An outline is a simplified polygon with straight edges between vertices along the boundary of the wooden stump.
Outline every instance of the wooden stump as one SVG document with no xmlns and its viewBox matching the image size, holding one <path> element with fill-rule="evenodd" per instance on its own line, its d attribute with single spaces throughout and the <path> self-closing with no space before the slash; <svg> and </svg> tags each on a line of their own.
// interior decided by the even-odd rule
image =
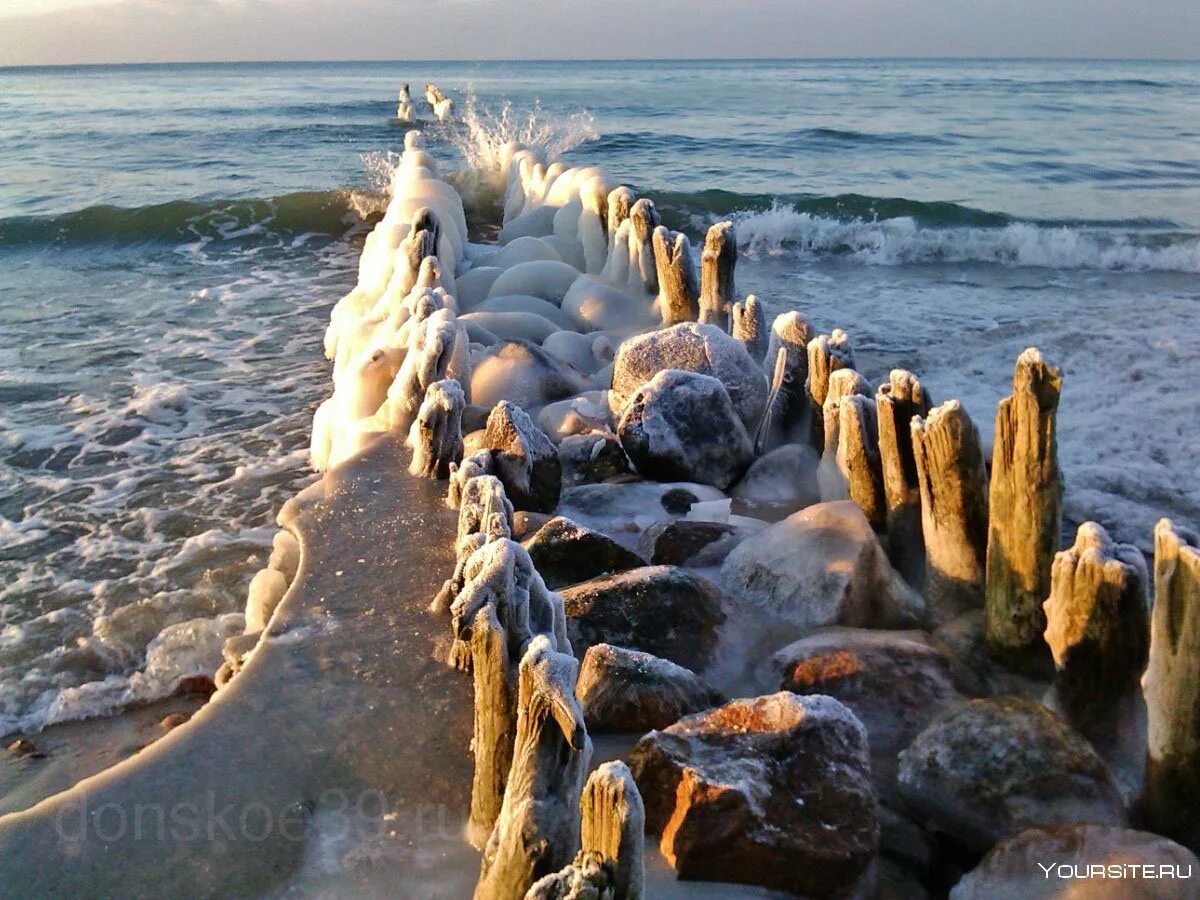
<svg viewBox="0 0 1200 900">
<path fill-rule="evenodd" d="M 465 405 L 462 388 L 456 380 L 444 379 L 429 386 L 417 416 L 410 430 L 407 443 L 414 453 L 409 468 L 410 474 L 443 480 L 449 477 L 451 465 L 461 461 L 463 453 L 463 440 L 461 430 L 461 418 Z"/>
<path fill-rule="evenodd" d="M 1135 694 L 1148 659 L 1149 625 L 1146 589 L 1148 576 L 1142 554 L 1133 546 L 1114 543 L 1100 525 L 1089 521 L 1079 526 L 1074 545 L 1054 556 L 1049 599 L 1043 604 L 1048 626 L 1044 635 L 1055 662 L 1054 688 L 1058 707 L 1077 730 L 1097 745 L 1110 746 L 1117 736 L 1120 710 L 1131 694 Z"/>
<path fill-rule="evenodd" d="M 769 336 L 763 306 L 756 296 L 750 294 L 744 302 L 734 304 L 732 311 L 732 335 L 744 344 L 752 359 L 761 364 L 767 351 Z"/>
<path fill-rule="evenodd" d="M 673 232 L 661 225 L 653 230 L 653 248 L 658 288 L 658 302 L 664 327 L 684 322 L 696 321 L 699 313 L 698 306 L 699 289 L 697 285 L 695 268 L 691 257 L 690 244 L 686 235 L 681 232 Z"/>
<path fill-rule="evenodd" d="M 931 406 L 929 394 L 912 373 L 901 369 L 894 369 L 890 373 L 888 382 L 880 386 L 875 397 L 884 494 L 887 508 L 887 542 L 889 558 L 896 569 L 913 586 L 920 590 L 924 583 L 924 544 L 922 535 L 920 496 L 910 423 L 915 416 L 927 416 Z"/>
<path fill-rule="evenodd" d="M 837 400 L 840 424 L 836 453 L 837 466 L 847 485 L 850 499 L 859 505 L 867 519 L 876 530 L 880 530 L 886 525 L 886 506 L 884 500 L 881 462 L 879 451 L 875 406 L 869 396 L 856 393 Z"/>
<path fill-rule="evenodd" d="M 756 438 L 756 452 L 760 454 L 780 444 L 795 440 L 809 413 L 806 382 L 808 373 L 807 347 L 814 334 L 811 326 L 798 312 L 792 311 L 778 315 L 772 323 L 765 363 L 769 368 L 771 379 L 771 390 L 762 425 Z"/>
<path fill-rule="evenodd" d="M 639 290 L 648 297 L 655 297 L 659 291 L 656 257 L 652 240 L 653 231 L 660 226 L 660 218 L 652 201 L 647 198 L 641 198 L 632 205 L 629 214 L 628 250 L 629 256 L 628 276 L 630 287 Z"/>
<path fill-rule="evenodd" d="M 587 780 L 581 799 L 581 843 L 584 851 L 597 853 L 612 865 L 614 887 L 613 900 L 641 900 L 644 892 L 644 865 L 643 861 L 645 816 L 642 798 L 627 764 L 618 760 L 605 763 L 598 767 Z"/>
<path fill-rule="evenodd" d="M 990 653 L 1008 665 L 1034 675 L 1050 670 L 1051 661 L 1043 637 L 1046 624 L 1042 603 L 1049 594 L 1051 569 L 1060 538 L 1062 510 L 1062 482 L 1057 460 L 1056 413 L 1062 382 L 1061 370 L 1043 358 L 1039 350 L 1030 347 L 1018 357 L 1013 378 L 1011 395 L 1000 402 L 996 419 L 989 498 L 990 513 L 986 576 L 986 639 Z"/>
<path fill-rule="evenodd" d="M 707 231 L 701 261 L 701 284 L 699 302 L 699 322 L 716 325 L 725 331 L 729 331 L 729 318 L 735 294 L 734 273 L 737 257 L 737 244 L 732 222 L 727 221 L 713 224 Z"/>
<path fill-rule="evenodd" d="M 939 624 L 982 605 L 987 531 L 987 483 L 978 430 L 957 400 L 951 400 L 931 410 L 927 417 L 915 416 L 910 424 L 921 502 L 922 529 L 926 556 L 926 593 L 931 626 Z"/>
<path fill-rule="evenodd" d="M 1155 529 L 1154 588 L 1155 598 L 1151 620 L 1149 663 L 1143 682 L 1148 718 L 1148 752 L 1144 803 L 1146 816 L 1155 830 L 1169 835 L 1196 850 L 1200 850 L 1200 819 L 1196 816 L 1200 803 L 1200 535 L 1175 527 L 1170 520 L 1160 519 Z"/>
<path fill-rule="evenodd" d="M 833 371 L 846 368 L 854 368 L 855 362 L 853 351 L 847 334 L 836 328 L 831 335 L 819 335 L 808 344 L 808 370 L 807 389 L 811 418 L 811 439 L 814 447 L 820 454 L 824 449 L 824 431 L 823 408 L 828 392 L 829 379 Z"/>
</svg>

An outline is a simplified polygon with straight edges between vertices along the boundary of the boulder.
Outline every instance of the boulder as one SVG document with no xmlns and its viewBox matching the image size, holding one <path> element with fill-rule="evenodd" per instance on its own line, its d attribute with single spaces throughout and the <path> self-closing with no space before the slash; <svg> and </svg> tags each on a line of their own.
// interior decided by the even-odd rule
<svg viewBox="0 0 1200 900">
<path fill-rule="evenodd" d="M 726 499 L 723 493 L 710 486 L 686 482 L 662 483 L 635 481 L 624 483 L 586 484 L 564 490 L 561 499 L 561 511 L 572 518 L 609 533 L 616 531 L 641 531 L 655 523 L 685 516 L 695 504 Z"/>
<path fill-rule="evenodd" d="M 590 733 L 620 732 L 641 734 L 653 729 L 665 728 L 687 715 L 709 709 L 723 702 L 724 698 L 692 671 L 669 661 L 647 653 L 606 644 L 599 644 L 587 649 L 575 689 Z"/>
<path fill-rule="evenodd" d="M 631 475 L 632 471 L 627 457 L 618 439 L 610 433 L 592 433 L 574 434 L 563 438 L 559 446 L 559 454 L 563 467 L 564 484 L 573 486 L 600 482 L 612 478 Z"/>
<path fill-rule="evenodd" d="M 1094 824 L 1076 823 L 1027 829 L 998 843 L 975 869 L 968 874 L 951 890 L 950 900 L 1134 900 L 1189 900 L 1196 897 L 1196 878 L 1200 871 L 1200 862 L 1190 851 L 1166 838 L 1147 832 Z M 1092 876 L 1097 867 L 1104 873 Z M 1147 876 L 1143 866 L 1154 874 Z"/>
<path fill-rule="evenodd" d="M 673 522 L 655 523 L 638 538 L 638 551 L 653 565 L 689 565 L 699 566 L 719 564 L 745 535 L 739 536 L 736 526 L 725 523 L 681 519 Z"/>
<path fill-rule="evenodd" d="M 1054 714 L 1036 702 L 1016 697 L 975 700 L 953 709 L 927 727 L 899 757 L 899 790 L 910 809 L 934 830 L 976 852 L 983 852 L 1005 837 L 1032 826 L 1082 822 L 1122 826 L 1127 819 L 1114 776 L 1090 745 Z"/>
<path fill-rule="evenodd" d="M 802 507 L 817 503 L 821 499 L 817 475 L 820 458 L 811 445 L 787 444 L 775 449 L 755 460 L 743 477 L 731 490 L 731 496 L 741 500 L 764 504 L 786 504 Z"/>
<path fill-rule="evenodd" d="M 835 624 L 878 628 L 914 628 L 922 618 L 922 600 L 895 573 L 861 509 L 852 501 L 838 501 L 813 505 L 747 539 L 731 552 L 721 568 L 721 581 L 726 590 L 804 630 Z"/>
<path fill-rule="evenodd" d="M 715 377 L 724 385 L 743 425 L 751 432 L 756 429 L 766 404 L 769 389 L 766 374 L 749 354 L 744 344 L 713 325 L 689 322 L 627 339 L 619 346 L 614 363 L 610 404 L 615 411 L 620 411 L 635 392 L 662 370 L 675 369 Z"/>
<path fill-rule="evenodd" d="M 508 400 L 526 410 L 532 410 L 551 402 L 580 394 L 593 389 L 594 385 L 588 377 L 533 343 L 521 340 L 498 343 L 472 361 L 470 394 L 473 404 L 490 408 L 502 400 Z"/>
<path fill-rule="evenodd" d="M 636 298 L 593 275 L 583 275 L 576 279 L 562 300 L 561 309 L 570 316 L 576 327 L 586 332 L 617 330 L 629 331 L 649 324 L 653 318 L 648 304 L 642 299 Z"/>
<path fill-rule="evenodd" d="M 733 701 L 716 709 L 691 716 L 642 738 L 630 753 L 630 766 L 645 804 L 647 833 L 661 836 L 660 849 L 681 879 L 755 884 L 808 897 L 844 897 L 866 892 L 879 841 L 875 799 L 871 788 L 866 733 L 854 714 L 833 698 L 783 693 Z"/>
<path fill-rule="evenodd" d="M 609 412 L 604 391 L 590 391 L 580 395 L 551 403 L 541 409 L 537 417 L 538 425 L 556 445 L 566 436 L 596 431 L 608 431 L 610 427 L 609 422 Z"/>
<path fill-rule="evenodd" d="M 476 328 L 501 340 L 526 340 L 539 344 L 552 334 L 561 330 L 557 324 L 541 314 L 525 311 L 495 311 L 478 309 L 460 316 L 460 321 L 472 331 Z"/>
<path fill-rule="evenodd" d="M 560 307 L 563 298 L 580 273 L 577 269 L 561 261 L 547 260 L 537 260 L 519 263 L 503 271 L 490 286 L 487 299 L 509 295 L 523 295 L 539 297 Z"/>
<path fill-rule="evenodd" d="M 617 431 L 623 448 L 639 474 L 659 480 L 687 480 L 710 484 L 723 489 L 740 477 L 753 458 L 753 446 L 722 383 L 712 376 L 672 369 L 661 372 L 635 391 L 621 416 Z"/>
<path fill-rule="evenodd" d="M 589 646 L 607 643 L 648 652 L 699 672 L 710 662 L 717 640 L 718 629 L 725 619 L 721 592 L 705 579 L 676 567 L 653 566 L 639 568 L 576 585 L 561 591 L 568 620 L 568 634 L 577 653 L 583 654 Z"/>
<path fill-rule="evenodd" d="M 550 514 L 527 511 L 516 511 L 513 515 L 512 538 L 519 541 L 523 541 L 531 537 L 542 527 L 554 517 Z"/>
<path fill-rule="evenodd" d="M 504 486 L 507 496 L 515 508 L 552 513 L 557 505 L 561 489 L 561 467 L 556 449 L 545 434 L 541 432 L 523 410 L 507 401 L 502 401 L 493 410 L 488 419 L 484 445 L 491 453 L 493 471 Z"/>
<path fill-rule="evenodd" d="M 546 338 L 542 345 L 544 349 L 580 371 L 589 375 L 601 367 L 606 362 L 596 355 L 594 348 L 597 341 L 603 339 L 593 335 L 580 334 L 574 331 L 559 331 Z"/>
<path fill-rule="evenodd" d="M 644 566 L 644 560 L 604 535 L 560 515 L 551 519 L 524 543 L 535 567 L 549 588 L 553 590 L 611 573 L 620 572 Z"/>
<path fill-rule="evenodd" d="M 938 647 L 926 633 L 917 631 L 893 632 L 846 628 L 823 629 L 785 647 L 774 655 L 771 666 L 781 675 L 780 689 L 804 695 L 817 694 L 833 696 L 852 710 L 866 728 L 872 754 L 877 757 L 895 757 L 934 718 L 966 699 L 964 694 L 975 687 L 944 648 Z"/>
</svg>

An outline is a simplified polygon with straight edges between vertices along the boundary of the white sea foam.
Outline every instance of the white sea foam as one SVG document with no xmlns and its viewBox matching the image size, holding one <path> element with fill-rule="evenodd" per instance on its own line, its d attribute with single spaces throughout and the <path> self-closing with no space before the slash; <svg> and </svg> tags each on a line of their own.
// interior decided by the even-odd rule
<svg viewBox="0 0 1200 900">
<path fill-rule="evenodd" d="M 845 221 L 796 210 L 791 205 L 776 203 L 767 211 L 734 214 L 738 243 L 751 255 L 791 255 L 807 259 L 836 255 L 871 265 L 895 266 L 908 264 L 974 262 L 1058 269 L 1080 269 L 1200 273 L 1200 237 L 1069 226 L 1056 227 L 1017 222 L 1001 227 L 959 227 L 937 228 L 922 225 L 909 216 L 871 221 L 859 219 Z"/>
</svg>

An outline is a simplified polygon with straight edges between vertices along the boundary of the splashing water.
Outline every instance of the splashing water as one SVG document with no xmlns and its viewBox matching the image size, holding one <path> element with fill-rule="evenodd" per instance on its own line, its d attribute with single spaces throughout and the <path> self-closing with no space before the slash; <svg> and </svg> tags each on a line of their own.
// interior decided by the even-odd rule
<svg viewBox="0 0 1200 900">
<path fill-rule="evenodd" d="M 600 137 L 592 116 L 586 109 L 560 116 L 546 113 L 537 99 L 527 112 L 522 112 L 510 102 L 504 102 L 498 112 L 481 105 L 473 93 L 468 93 L 461 118 L 462 127 L 449 138 L 463 158 L 467 168 L 480 172 L 499 173 L 503 147 L 510 142 L 517 142 L 542 153 L 548 164 L 572 149 Z"/>
</svg>

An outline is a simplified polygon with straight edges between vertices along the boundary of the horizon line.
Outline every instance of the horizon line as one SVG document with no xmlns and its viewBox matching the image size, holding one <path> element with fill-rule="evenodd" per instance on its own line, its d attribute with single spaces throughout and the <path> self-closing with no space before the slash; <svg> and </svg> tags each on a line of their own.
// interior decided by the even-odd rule
<svg viewBox="0 0 1200 900">
<path fill-rule="evenodd" d="M 367 65 L 426 64 L 553 63 L 598 63 L 769 62 L 1061 62 L 1154 63 L 1200 63 L 1200 57 L 1015 56 L 983 56 L 919 55 L 915 56 L 809 56 L 787 57 L 771 56 L 755 57 L 733 56 L 687 57 L 625 57 L 559 58 L 553 57 L 433 59 L 379 59 L 371 60 L 340 58 L 320 59 L 136 60 L 115 62 L 37 63 L 0 64 L 0 70 L 99 68 L 177 66 L 296 65 Z"/>
</svg>

